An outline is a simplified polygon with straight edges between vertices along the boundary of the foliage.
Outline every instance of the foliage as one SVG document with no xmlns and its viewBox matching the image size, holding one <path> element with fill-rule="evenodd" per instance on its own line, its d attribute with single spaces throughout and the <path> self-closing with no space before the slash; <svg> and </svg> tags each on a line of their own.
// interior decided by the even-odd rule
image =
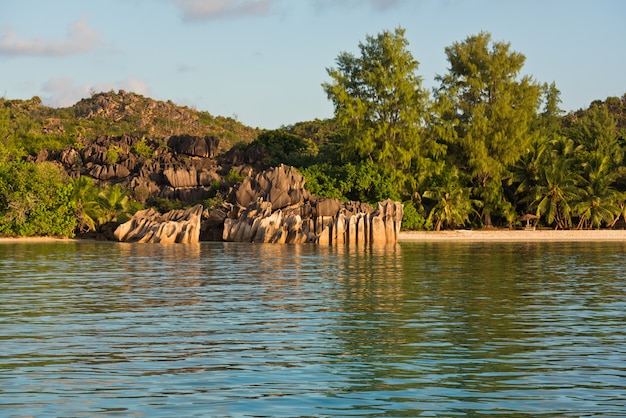
<svg viewBox="0 0 626 418">
<path fill-rule="evenodd" d="M 131 146 L 131 151 L 136 154 L 144 157 L 149 159 L 149 158 L 153 157 L 154 153 L 154 151 L 148 144 L 145 137 L 142 137 L 141 140 L 135 143 Z"/>
<path fill-rule="evenodd" d="M 85 176 L 81 176 L 73 181 L 73 190 L 72 199 L 76 208 L 77 230 L 82 233 L 92 231 L 96 231 L 103 225 L 109 222 L 124 222 L 130 219 L 133 213 L 142 208 L 140 204 L 131 200 L 129 192 L 118 184 L 99 187 L 95 184 L 92 178 Z"/>
<path fill-rule="evenodd" d="M 375 203 L 389 198 L 400 201 L 400 196 L 396 190 L 390 174 L 374 165 L 369 159 L 355 164 L 349 163 L 340 166 L 322 163 L 299 169 L 307 181 L 306 188 L 314 194 L 320 196 L 345 200 L 361 201 L 369 203 Z"/>
<path fill-rule="evenodd" d="M 418 230 L 423 228 L 425 224 L 425 219 L 423 215 L 415 206 L 414 201 L 404 201 L 403 204 L 404 209 L 403 213 L 402 224 L 402 230 Z"/>
<path fill-rule="evenodd" d="M 317 154 L 317 148 L 312 140 L 300 136 L 286 131 L 282 129 L 265 131 L 258 136 L 257 139 L 250 143 L 250 147 L 257 147 L 261 148 L 267 152 L 270 157 L 266 159 L 265 163 L 271 166 L 279 166 L 281 163 L 294 166 L 302 165 L 309 159 Z"/>
<path fill-rule="evenodd" d="M 123 149 L 120 147 L 116 145 L 111 145 L 107 150 L 106 154 L 107 162 L 110 164 L 115 164 L 119 160 L 119 156 L 124 153 Z"/>
<path fill-rule="evenodd" d="M 169 199 L 158 197 L 147 202 L 147 206 L 153 207 L 161 213 L 165 213 L 173 210 L 177 210 L 185 208 L 185 206 L 180 200 L 176 199 Z"/>
<path fill-rule="evenodd" d="M 0 234 L 26 236 L 38 235 L 45 236 L 60 236 L 69 237 L 73 236 L 76 225 L 75 206 L 71 199 L 72 187 L 65 172 L 57 166 L 51 163 L 36 164 L 20 161 L 0 163 Z"/>
<path fill-rule="evenodd" d="M 533 203 L 537 216 L 543 216 L 547 224 L 554 224 L 556 228 L 570 228 L 572 224 L 572 205 L 579 192 L 580 177 L 573 169 L 575 146 L 573 142 L 562 137 L 551 143 L 554 147 L 549 160 L 545 161 L 540 172 L 540 178 L 531 195 L 536 197 Z"/>
<path fill-rule="evenodd" d="M 588 177 L 584 179 L 583 184 L 577 194 L 576 203 L 573 209 L 573 214 L 579 217 L 578 228 L 599 228 L 602 224 L 609 225 L 621 215 L 620 201 L 624 202 L 624 194 L 618 192 L 612 187 L 617 176 L 617 172 L 609 171 L 611 156 L 606 156 L 589 169 Z"/>
<path fill-rule="evenodd" d="M 239 172 L 233 169 L 230 169 L 230 170 L 224 179 L 230 184 L 234 184 L 242 182 L 245 178 L 245 176 Z"/>
<path fill-rule="evenodd" d="M 501 182 L 509 166 L 515 163 L 524 153 L 532 138 L 531 125 L 535 118 L 542 88 L 528 76 L 518 77 L 526 58 L 522 54 L 510 51 L 510 44 L 501 42 L 492 42 L 490 34 L 483 32 L 477 35 L 468 37 L 464 42 L 454 44 L 445 50 L 450 66 L 448 75 L 436 77 L 442 83 L 437 92 L 439 119 L 438 136 L 449 146 L 448 151 L 455 165 L 464 169 L 472 178 L 477 195 L 482 199 L 484 220 L 487 225 L 491 225 L 491 214 L 502 206 L 502 191 Z"/>
<path fill-rule="evenodd" d="M 347 52 L 342 53 L 336 58 L 337 68 L 326 69 L 333 82 L 323 84 L 323 88 L 334 105 L 336 121 L 345 129 L 345 141 L 340 149 L 344 161 L 353 162 L 368 159 L 390 175 L 397 184 L 396 189 L 409 194 L 415 188 L 413 171 L 420 170 L 423 164 L 421 160 L 426 159 L 437 148 L 422 134 L 427 114 L 427 92 L 421 88 L 421 78 L 416 75 L 418 64 L 409 51 L 404 29 L 398 28 L 393 32 L 385 31 L 375 36 L 366 36 L 366 42 L 358 44 L 361 53 L 359 57 Z"/>
<path fill-rule="evenodd" d="M 479 206 L 479 204 L 471 199 L 471 188 L 463 186 L 458 170 L 452 169 L 443 172 L 433 183 L 431 188 L 423 193 L 423 197 L 431 202 L 426 221 L 426 227 L 439 231 L 442 227 L 455 228 L 464 225 L 470 221 L 470 215 L 476 212 L 474 206 Z"/>
</svg>

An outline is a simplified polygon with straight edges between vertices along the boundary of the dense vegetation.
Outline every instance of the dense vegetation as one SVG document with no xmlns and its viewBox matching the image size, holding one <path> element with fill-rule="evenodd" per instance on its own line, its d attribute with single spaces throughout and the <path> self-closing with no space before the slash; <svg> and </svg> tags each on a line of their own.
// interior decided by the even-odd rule
<svg viewBox="0 0 626 418">
<path fill-rule="evenodd" d="M 557 85 L 542 83 L 522 73 L 525 57 L 483 31 L 445 49 L 449 65 L 447 73 L 436 77 L 437 86 L 431 93 L 423 88 L 418 62 L 409 51 L 403 28 L 367 37 L 359 46 L 360 54 L 340 53 L 335 66 L 327 69 L 330 80 L 321 86 L 336 109 L 333 119 L 303 122 L 266 132 L 246 127 L 229 118 L 222 118 L 125 92 L 96 94 L 67 109 L 46 108 L 37 97 L 25 101 L 0 99 L 0 235 L 67 235 L 96 228 L 111 220 L 123 220 L 139 207 L 120 186 L 98 187 L 88 178 L 71 179 L 54 165 L 24 162 L 24 156 L 35 155 L 42 149 L 76 148 L 100 135 L 132 134 L 153 139 L 164 138 L 174 134 L 215 135 L 222 139 L 225 150 L 232 146 L 263 148 L 267 167 L 283 163 L 295 166 L 307 177 L 307 188 L 314 194 L 346 200 L 359 200 L 372 203 L 388 198 L 405 202 L 405 229 L 431 229 L 519 225 L 522 214 L 537 215 L 540 226 L 556 228 L 589 228 L 612 227 L 626 215 L 626 169 L 623 161 L 626 148 L 626 95 L 595 101 L 586 109 L 566 114 L 561 110 Z"/>
<path fill-rule="evenodd" d="M 149 137 L 154 143 L 164 143 L 168 136 L 182 134 L 217 137 L 225 148 L 248 143 L 258 136 L 259 130 L 248 127 L 230 118 L 216 117 L 168 102 L 156 101 L 136 94 L 120 91 L 94 94 L 70 107 L 57 109 L 43 106 L 38 96 L 28 100 L 12 100 L 0 99 L 0 234 L 14 236 L 42 235 L 69 236 L 95 230 L 110 221 L 122 221 L 142 206 L 133 199 L 137 194 L 116 185 L 96 185 L 89 176 L 72 179 L 58 166 L 51 163 L 26 162 L 26 157 L 35 156 L 42 150 L 62 150 L 68 147 L 80 148 L 102 135 L 115 136 L 127 134 L 142 138 Z M 133 153 L 150 157 L 153 151 L 143 139 L 132 148 Z M 111 164 L 118 158 L 118 150 L 114 147 L 107 152 L 107 158 Z"/>
<path fill-rule="evenodd" d="M 322 86 L 335 107 L 335 119 L 301 123 L 264 135 L 272 140 L 268 149 L 289 163 L 299 166 L 307 178 L 309 190 L 321 195 L 374 202 L 387 197 L 404 200 L 406 212 L 404 227 L 430 229 L 519 225 L 521 215 L 538 215 L 540 226 L 556 228 L 594 228 L 614 226 L 625 214 L 626 169 L 624 163 L 626 140 L 626 95 L 593 102 L 589 108 L 565 115 L 559 107 L 559 92 L 554 83 L 543 84 L 522 73 L 525 56 L 511 50 L 508 43 L 492 41 L 490 34 L 481 33 L 447 47 L 448 73 L 437 77 L 439 85 L 430 95 L 421 87 L 421 79 L 416 74 L 418 64 L 408 50 L 403 28 L 368 37 L 360 46 L 361 56 L 341 52 L 337 59 L 337 68 L 327 69 L 331 81 Z M 298 152 L 290 145 L 288 153 L 275 148 L 281 134 L 285 144 L 302 144 Z"/>
</svg>

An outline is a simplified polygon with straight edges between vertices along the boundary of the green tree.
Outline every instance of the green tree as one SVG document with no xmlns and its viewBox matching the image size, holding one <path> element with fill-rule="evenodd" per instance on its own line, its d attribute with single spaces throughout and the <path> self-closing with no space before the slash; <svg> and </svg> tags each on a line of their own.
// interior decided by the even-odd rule
<svg viewBox="0 0 626 418">
<path fill-rule="evenodd" d="M 337 165 L 326 163 L 315 164 L 300 170 L 307 180 L 307 189 L 315 195 L 344 200 L 355 200 L 371 203 L 379 202 L 388 198 L 400 200 L 401 196 L 397 192 L 389 176 L 372 162 L 368 160 L 359 162 Z"/>
<path fill-rule="evenodd" d="M 414 189 L 414 174 L 425 165 L 426 157 L 435 151 L 434 143 L 427 141 L 424 132 L 425 119 L 427 115 L 428 95 L 421 85 L 421 79 L 416 73 L 419 64 L 409 51 L 404 29 L 398 27 L 394 32 L 386 31 L 375 36 L 366 36 L 366 43 L 359 43 L 360 57 L 343 51 L 336 60 L 337 67 L 326 69 L 333 82 L 323 83 L 323 88 L 334 105 L 336 119 L 341 127 L 345 129 L 345 141 L 340 151 L 345 161 L 356 161 L 367 158 L 389 174 L 403 192 Z"/>
<path fill-rule="evenodd" d="M 97 231 L 101 226 L 109 222 L 124 222 L 129 219 L 135 211 L 139 208 L 135 202 L 131 201 L 128 191 L 118 184 L 114 185 L 108 185 L 102 188 L 97 186 L 91 177 L 81 176 L 73 181 L 73 190 L 72 199 L 76 208 L 77 228 L 81 232 Z"/>
<path fill-rule="evenodd" d="M 5 100 L 0 98 L 0 162 L 5 162 L 18 157 L 22 156 L 24 152 L 15 141 L 14 129 L 13 129 L 11 121 L 11 114 L 8 108 L 4 108 Z"/>
<path fill-rule="evenodd" d="M 265 131 L 260 134 L 257 139 L 250 143 L 249 147 L 259 147 L 265 150 L 269 155 L 265 162 L 271 166 L 277 166 L 282 163 L 296 167 L 317 154 L 317 148 L 312 140 L 300 136 L 286 131 L 282 129 L 275 130 Z"/>
<path fill-rule="evenodd" d="M 124 222 L 131 218 L 134 209 L 127 191 L 118 184 L 113 185 L 108 185 L 98 193 L 97 200 L 101 208 L 101 216 L 98 220 L 98 224 L 102 225 L 108 222 Z"/>
<path fill-rule="evenodd" d="M 608 106 L 602 103 L 592 103 L 589 109 L 583 113 L 581 117 L 576 118 L 568 124 L 568 128 L 563 133 L 577 144 L 585 148 L 578 153 L 578 158 L 582 165 L 586 165 L 589 161 L 599 157 L 600 158 L 608 157 L 611 170 L 615 169 L 622 163 L 624 152 L 619 142 L 617 123 L 614 116 L 608 111 Z"/>
<path fill-rule="evenodd" d="M 483 202 L 483 214 L 485 225 L 491 226 L 493 212 L 506 212 L 508 207 L 503 201 L 502 182 L 509 166 L 513 164 L 524 154 L 532 137 L 531 125 L 537 114 L 542 88 L 528 76 L 519 77 L 525 60 L 524 55 L 510 50 L 510 44 L 502 42 L 492 42 L 490 33 L 481 32 L 477 35 L 468 37 L 464 42 L 455 43 L 445 50 L 450 65 L 448 74 L 436 78 L 441 84 L 436 93 L 438 114 L 440 119 L 436 125 L 436 131 L 443 142 L 449 146 L 448 151 L 453 163 L 467 171 L 474 183 L 476 192 Z"/>
</svg>

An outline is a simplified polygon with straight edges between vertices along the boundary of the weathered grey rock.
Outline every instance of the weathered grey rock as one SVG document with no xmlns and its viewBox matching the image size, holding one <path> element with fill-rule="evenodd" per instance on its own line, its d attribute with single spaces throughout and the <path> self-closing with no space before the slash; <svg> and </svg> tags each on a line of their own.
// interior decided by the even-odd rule
<svg viewBox="0 0 626 418">
<path fill-rule="evenodd" d="M 305 178 L 299 172 L 292 167 L 282 165 L 262 172 L 253 177 L 250 176 L 245 178 L 235 193 L 235 201 L 237 205 L 245 207 L 259 199 L 273 203 L 272 204 L 275 211 L 292 205 L 299 204 L 310 197 L 310 193 L 304 189 Z"/>
<path fill-rule="evenodd" d="M 90 176 L 99 180 L 105 181 L 117 179 L 124 178 L 130 175 L 130 171 L 124 166 L 120 164 L 107 164 L 105 165 L 93 165 L 90 170 L 89 173 Z"/>
<path fill-rule="evenodd" d="M 196 170 L 192 167 L 169 167 L 163 171 L 165 177 L 172 187 L 176 188 L 189 187 L 198 187 L 198 175 Z"/>
<path fill-rule="evenodd" d="M 206 157 L 204 158 L 214 157 L 217 153 L 219 149 L 219 139 L 213 136 L 201 137 L 189 135 L 180 135 L 178 136 L 173 136 L 168 139 L 167 145 L 177 153 L 191 156 Z"/>
<path fill-rule="evenodd" d="M 152 208 L 145 210 L 139 211 L 127 222 L 118 226 L 114 233 L 114 237 L 119 241 L 124 242 L 155 243 L 195 243 L 199 242 L 201 223 L 203 208 L 200 204 L 186 210 L 175 210 L 162 214 Z"/>
<path fill-rule="evenodd" d="M 82 159 L 79 153 L 76 149 L 72 148 L 65 148 L 61 153 L 60 157 L 61 163 L 65 166 L 69 168 L 74 168 L 74 167 L 82 165 Z"/>
<path fill-rule="evenodd" d="M 222 179 L 220 175 L 216 171 L 212 170 L 203 169 L 198 172 L 198 182 L 199 186 L 209 187 L 214 184 L 219 183 Z"/>
<path fill-rule="evenodd" d="M 389 200 L 379 203 L 375 211 L 368 205 L 357 202 L 344 203 L 334 199 L 316 198 L 304 189 L 304 178 L 290 167 L 281 166 L 246 179 L 235 192 L 235 203 L 225 215 L 223 207 L 219 209 L 220 213 L 217 218 L 224 219 L 222 239 L 226 241 L 276 243 L 291 243 L 316 242 L 320 244 L 349 245 L 368 243 L 396 243 L 403 214 L 402 204 Z"/>
</svg>

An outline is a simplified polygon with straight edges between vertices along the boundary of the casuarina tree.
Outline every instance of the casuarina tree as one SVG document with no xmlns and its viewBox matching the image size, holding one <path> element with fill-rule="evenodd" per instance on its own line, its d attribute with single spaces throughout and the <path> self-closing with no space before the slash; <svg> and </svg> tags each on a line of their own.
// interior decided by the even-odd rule
<svg viewBox="0 0 626 418">
<path fill-rule="evenodd" d="M 447 74 L 436 78 L 441 83 L 436 93 L 437 108 L 440 119 L 436 125 L 441 141 L 448 145 L 448 156 L 454 158 L 453 164 L 464 170 L 472 180 L 476 195 L 482 202 L 483 221 L 490 227 L 493 213 L 498 212 L 510 219 L 514 215 L 512 207 L 503 197 L 502 180 L 508 168 L 522 156 L 533 136 L 531 124 L 535 120 L 540 103 L 542 87 L 528 76 L 519 76 L 525 61 L 524 55 L 510 50 L 510 43 L 493 42 L 489 33 L 482 32 L 444 49 L 450 66 Z"/>
</svg>

